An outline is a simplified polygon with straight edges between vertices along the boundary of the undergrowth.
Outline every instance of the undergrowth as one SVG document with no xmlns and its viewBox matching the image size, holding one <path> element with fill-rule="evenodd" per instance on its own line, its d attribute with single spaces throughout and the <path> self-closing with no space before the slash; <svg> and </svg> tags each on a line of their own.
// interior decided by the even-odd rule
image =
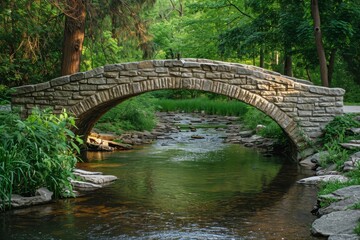
<svg viewBox="0 0 360 240">
<path fill-rule="evenodd" d="M 25 120 L 21 120 L 18 115 L 12 112 L 0 112 L 0 131 L 2 135 L 0 139 L 0 197 L 2 204 L 0 204 L 0 209 L 4 209 L 10 206 L 12 194 L 18 194 L 26 196 L 33 196 L 38 188 L 42 187 L 46 187 L 54 193 L 55 198 L 72 195 L 72 187 L 69 181 L 69 177 L 72 177 L 72 171 L 77 161 L 76 152 L 80 152 L 77 143 L 81 144 L 81 139 L 68 129 L 75 127 L 75 119 L 64 112 L 58 116 L 52 114 L 50 110 L 46 110 L 42 111 L 35 109 L 31 115 Z"/>
</svg>

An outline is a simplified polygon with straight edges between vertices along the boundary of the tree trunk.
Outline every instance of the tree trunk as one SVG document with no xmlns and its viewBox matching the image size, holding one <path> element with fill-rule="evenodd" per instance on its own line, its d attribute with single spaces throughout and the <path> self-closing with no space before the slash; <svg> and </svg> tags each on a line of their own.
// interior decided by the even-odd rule
<svg viewBox="0 0 360 240">
<path fill-rule="evenodd" d="M 292 65 L 291 46 L 291 44 L 285 43 L 285 47 L 284 54 L 285 54 L 284 58 L 284 74 L 287 76 L 291 77 L 293 76 Z"/>
<path fill-rule="evenodd" d="M 264 68 L 265 58 L 265 56 L 263 55 L 265 55 L 263 46 L 261 46 L 260 51 L 260 67 L 263 68 Z"/>
<path fill-rule="evenodd" d="M 328 69 L 328 80 L 329 86 L 331 86 L 332 80 L 334 69 L 335 64 L 335 60 L 337 49 L 335 48 L 333 49 L 332 50 L 330 56 L 329 64 Z"/>
<path fill-rule="evenodd" d="M 66 17 L 65 18 L 64 37 L 62 59 L 61 75 L 67 75 L 75 73 L 79 71 L 80 69 L 81 56 L 84 38 L 85 32 L 85 25 L 86 11 L 85 0 L 67 0 L 67 9 L 65 12 Z"/>
<path fill-rule="evenodd" d="M 311 10 L 314 23 L 314 31 L 316 47 L 319 60 L 321 77 L 321 81 L 323 86 L 327 87 L 329 86 L 328 79 L 328 75 L 326 59 L 324 47 L 323 48 L 322 35 L 320 25 L 320 18 L 318 0 L 312 0 L 311 3 Z"/>
</svg>

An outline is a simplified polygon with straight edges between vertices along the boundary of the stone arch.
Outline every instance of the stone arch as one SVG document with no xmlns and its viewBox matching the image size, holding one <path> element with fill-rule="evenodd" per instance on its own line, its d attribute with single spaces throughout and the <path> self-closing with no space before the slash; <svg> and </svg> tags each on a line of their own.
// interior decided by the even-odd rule
<svg viewBox="0 0 360 240">
<path fill-rule="evenodd" d="M 255 107 L 273 119 L 284 131 L 296 146 L 299 147 L 304 140 L 297 130 L 297 124 L 277 106 L 262 97 L 240 87 L 221 82 L 213 82 L 209 80 L 192 78 L 188 79 L 182 79 L 176 83 L 175 83 L 168 78 L 157 78 L 159 79 L 150 80 L 143 84 L 130 83 L 118 86 L 96 94 L 83 100 L 69 109 L 78 118 L 77 125 L 78 127 L 77 134 L 86 137 L 100 117 L 108 111 L 123 101 L 134 96 L 144 93 L 157 90 L 174 89 L 181 89 L 200 90 L 219 94 L 233 98 Z"/>
<path fill-rule="evenodd" d="M 60 113 L 62 109 L 71 110 L 78 118 L 78 133 L 86 136 L 96 121 L 108 110 L 127 98 L 151 91 L 165 89 L 186 89 L 201 90 L 216 93 L 235 98 L 257 108 L 275 120 L 288 135 L 298 150 L 305 146 L 308 139 L 316 141 L 323 133 L 323 127 L 336 116 L 343 114 L 343 98 L 345 90 L 337 88 L 328 88 L 316 86 L 307 81 L 282 75 L 275 72 L 249 65 L 216 61 L 204 59 L 182 59 L 180 60 L 155 60 L 107 65 L 86 72 L 82 72 L 67 76 L 63 76 L 40 84 L 23 86 L 15 88 L 15 92 L 12 96 L 12 107 L 19 107 L 23 117 L 28 115 L 34 107 L 47 108 L 52 108 L 55 113 Z"/>
</svg>

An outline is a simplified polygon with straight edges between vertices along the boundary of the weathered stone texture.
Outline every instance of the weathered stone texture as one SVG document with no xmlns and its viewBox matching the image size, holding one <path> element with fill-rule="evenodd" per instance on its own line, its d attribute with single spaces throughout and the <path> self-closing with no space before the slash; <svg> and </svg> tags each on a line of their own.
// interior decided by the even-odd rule
<svg viewBox="0 0 360 240">
<path fill-rule="evenodd" d="M 79 123 L 83 121 L 91 121 L 92 111 L 97 112 L 100 106 L 111 108 L 124 99 L 142 93 L 159 89 L 190 89 L 208 91 L 232 97 L 256 107 L 277 121 L 279 125 L 283 127 L 293 141 L 300 146 L 304 138 L 316 138 L 322 134 L 323 127 L 336 116 L 342 114 L 344 89 L 333 89 L 315 86 L 306 81 L 287 77 L 275 72 L 247 65 L 202 59 L 185 59 L 181 60 L 159 60 L 107 65 L 85 72 L 76 73 L 70 76 L 63 76 L 41 84 L 18 87 L 12 98 L 12 105 L 20 108 L 24 117 L 36 106 L 54 108 L 58 113 L 63 108 L 67 108 L 79 118 Z M 86 135 L 88 130 L 80 131 L 81 135 Z M 91 125 L 95 122 L 79 124 L 81 125 Z M 301 136 L 300 132 L 308 136 Z"/>
</svg>

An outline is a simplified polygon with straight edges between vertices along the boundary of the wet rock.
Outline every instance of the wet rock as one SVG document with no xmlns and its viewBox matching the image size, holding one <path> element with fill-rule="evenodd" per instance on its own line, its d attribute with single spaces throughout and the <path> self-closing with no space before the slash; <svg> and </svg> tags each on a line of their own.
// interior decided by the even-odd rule
<svg viewBox="0 0 360 240">
<path fill-rule="evenodd" d="M 253 131 L 241 131 L 243 132 L 239 132 L 239 136 L 243 137 L 244 138 L 251 137 L 253 135 Z"/>
<path fill-rule="evenodd" d="M 360 128 L 351 128 L 350 131 L 354 134 L 360 134 Z"/>
<path fill-rule="evenodd" d="M 358 223 L 360 216 L 360 210 L 348 210 L 346 211 L 341 211 L 333 212 L 329 214 L 325 215 L 320 218 L 315 220 L 312 226 L 311 232 L 317 236 L 326 236 L 346 234 L 352 235 L 354 230 Z"/>
<path fill-rule="evenodd" d="M 340 200 L 345 199 L 351 197 L 355 197 L 360 198 L 360 185 L 354 185 L 352 186 L 351 186 L 339 189 L 335 191 L 330 194 L 325 195 L 321 195 L 321 198 L 330 198 Z"/>
<path fill-rule="evenodd" d="M 312 162 L 319 165 L 323 159 L 327 159 L 325 158 L 330 154 L 326 151 L 322 151 L 322 152 L 317 153 L 311 156 L 311 162 Z"/>
<path fill-rule="evenodd" d="M 320 216 L 331 213 L 331 212 L 340 211 L 345 211 L 349 209 L 351 209 L 352 206 L 360 201 L 360 198 L 358 197 L 350 197 L 345 199 L 344 199 L 337 202 L 332 202 L 328 207 L 322 208 L 319 209 L 318 213 Z M 331 199 L 332 198 L 328 199 L 331 200 Z M 320 197 L 321 199 L 321 196 Z"/>
<path fill-rule="evenodd" d="M 260 124 L 256 126 L 255 132 L 258 133 L 263 129 L 267 128 L 265 127 L 267 126 L 261 125 Z"/>
<path fill-rule="evenodd" d="M 338 235 L 333 235 L 329 236 L 328 240 L 359 240 L 359 236 L 356 234 L 336 234 Z"/>
<path fill-rule="evenodd" d="M 300 161 L 299 164 L 303 167 L 307 169 L 313 169 L 317 167 L 318 166 L 316 162 L 315 164 L 312 160 L 313 158 L 313 156 L 310 156 Z"/>
<path fill-rule="evenodd" d="M 351 150 L 358 149 L 360 149 L 360 141 L 358 140 L 352 140 L 354 141 L 350 141 L 349 143 L 342 143 L 340 144 L 343 148 Z"/>
<path fill-rule="evenodd" d="M 106 184 L 114 181 L 118 179 L 116 176 L 110 175 L 91 175 L 77 174 L 73 173 L 81 179 L 88 182 L 96 184 Z"/>
<path fill-rule="evenodd" d="M 316 171 L 316 175 L 315 173 L 316 176 L 331 175 L 340 175 L 340 172 L 336 171 L 330 171 L 326 169 L 322 169 L 322 167 L 320 170 Z"/>
<path fill-rule="evenodd" d="M 71 183 L 75 190 L 84 191 L 90 191 L 103 187 L 100 184 L 96 184 L 83 181 L 74 180 L 70 179 Z"/>
<path fill-rule="evenodd" d="M 50 191 L 46 188 L 41 188 L 36 191 L 35 196 L 31 197 L 24 197 L 20 195 L 14 194 L 12 195 L 11 202 L 11 206 L 15 208 L 32 206 L 46 203 L 50 202 L 52 199 L 53 192 Z"/>
<path fill-rule="evenodd" d="M 204 139 L 205 137 L 204 136 L 196 135 L 192 135 L 191 138 L 194 139 Z"/>
<path fill-rule="evenodd" d="M 359 152 L 352 154 L 349 158 L 344 164 L 343 171 L 346 172 L 351 171 L 357 169 L 360 163 L 360 152 Z"/>
<path fill-rule="evenodd" d="M 100 175 L 104 173 L 100 172 L 93 172 L 84 170 L 78 169 L 75 168 L 73 171 L 73 173 L 76 173 L 86 175 Z"/>
<path fill-rule="evenodd" d="M 325 175 L 321 176 L 315 176 L 302 179 L 296 182 L 303 184 L 306 184 L 315 185 L 321 182 L 336 182 L 334 181 L 344 182 L 348 181 L 348 178 L 341 175 Z"/>
</svg>

